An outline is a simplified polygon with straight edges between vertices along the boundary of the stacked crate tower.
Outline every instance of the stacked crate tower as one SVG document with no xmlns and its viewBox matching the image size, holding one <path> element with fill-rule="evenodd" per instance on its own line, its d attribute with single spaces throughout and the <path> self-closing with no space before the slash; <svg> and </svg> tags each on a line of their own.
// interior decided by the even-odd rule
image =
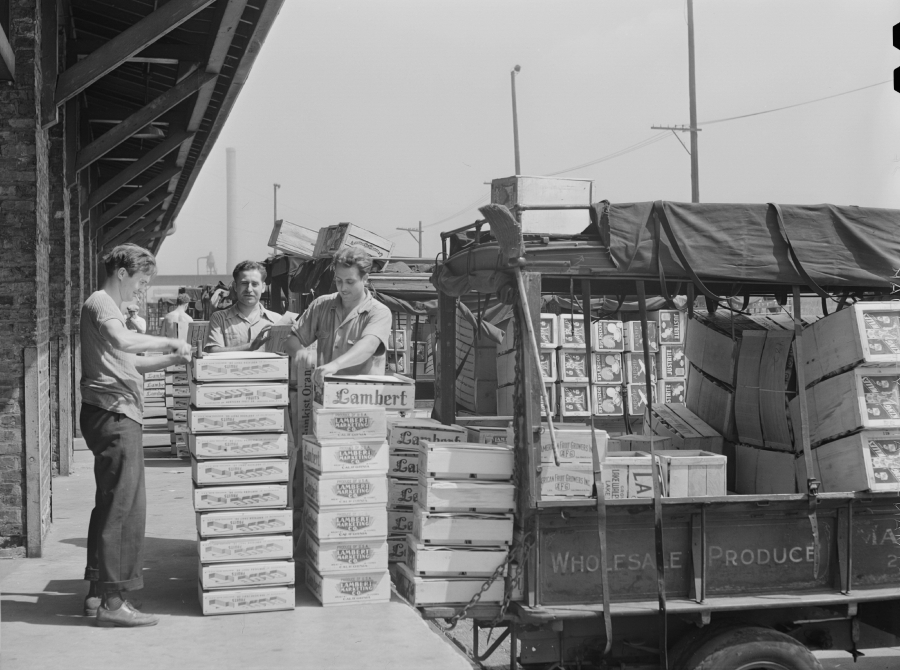
<svg viewBox="0 0 900 670">
<path fill-rule="evenodd" d="M 288 358 L 268 352 L 213 354 L 191 361 L 190 404 L 187 414 L 200 559 L 200 598 L 204 615 L 293 609 L 295 604 L 291 498 L 289 487 L 290 467 L 288 441 Z"/>
<path fill-rule="evenodd" d="M 328 377 L 315 388 L 310 435 L 303 436 L 304 528 L 306 551 L 306 586 L 325 607 L 390 601 L 390 578 L 388 572 L 388 478 L 388 444 L 386 438 L 386 405 L 397 410 L 414 405 L 414 389 L 411 380 L 400 381 L 393 377 L 353 376 Z"/>
<path fill-rule="evenodd" d="M 143 423 L 144 429 L 153 431 L 165 429 L 166 421 L 166 414 L 164 392 L 165 394 L 165 371 L 153 371 L 144 373 L 143 378 Z"/>
<path fill-rule="evenodd" d="M 190 394 L 188 365 L 183 363 L 168 366 L 165 371 L 165 401 L 167 425 L 170 436 L 171 454 L 185 459 L 190 456 L 187 437 L 187 412 L 190 402 Z"/>
<path fill-rule="evenodd" d="M 413 531 L 409 539 L 406 562 L 392 565 L 393 576 L 401 594 L 415 606 L 457 603 L 467 603 L 489 580 L 494 579 L 481 595 L 480 603 L 499 602 L 504 598 L 506 569 L 513 532 L 514 488 L 513 481 L 513 449 L 505 444 L 487 444 L 420 441 L 419 446 L 419 489 Z"/>
</svg>

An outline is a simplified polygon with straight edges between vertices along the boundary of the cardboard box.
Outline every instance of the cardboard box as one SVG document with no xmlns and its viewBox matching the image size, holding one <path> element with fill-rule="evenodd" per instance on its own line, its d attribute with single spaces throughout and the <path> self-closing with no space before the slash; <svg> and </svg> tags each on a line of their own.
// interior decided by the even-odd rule
<svg viewBox="0 0 900 670">
<path fill-rule="evenodd" d="M 432 577 L 428 578 L 416 576 L 404 563 L 398 563 L 394 565 L 398 593 L 414 606 L 454 603 L 467 603 L 476 593 L 480 592 L 485 580 L 480 577 Z M 480 603 L 502 601 L 504 593 L 504 580 L 498 578 L 489 588 L 481 593 Z"/>
<path fill-rule="evenodd" d="M 406 479 L 389 478 L 388 483 L 388 507 L 392 509 L 402 509 L 411 510 L 418 500 L 419 496 L 419 488 L 418 479 L 414 480 Z"/>
<path fill-rule="evenodd" d="M 438 479 L 469 479 L 507 481 L 512 479 L 514 464 L 514 456 L 512 447 L 505 444 L 421 442 L 419 446 L 419 471 L 422 475 Z M 499 429 L 503 431 L 505 440 L 506 429 Z"/>
<path fill-rule="evenodd" d="M 675 345 L 660 345 L 659 359 L 657 367 L 659 375 L 661 379 L 679 378 L 686 378 L 687 374 L 687 360 L 685 354 L 685 345 L 681 344 Z"/>
<path fill-rule="evenodd" d="M 812 447 L 862 429 L 886 430 L 900 427 L 900 365 L 892 368 L 857 368 L 824 380 L 807 390 L 809 417 L 810 441 Z M 799 396 L 789 403 L 795 435 L 799 443 L 798 429 L 800 425 Z"/>
<path fill-rule="evenodd" d="M 584 351 L 585 347 L 584 316 L 579 314 L 560 314 L 558 320 L 559 346 L 563 348 L 570 348 L 577 349 Z"/>
<path fill-rule="evenodd" d="M 631 384 L 642 384 L 646 382 L 646 370 L 643 352 L 636 353 L 627 353 L 623 354 L 624 363 L 623 365 L 626 383 Z M 657 373 L 656 356 L 651 354 L 651 378 L 655 383 L 657 379 Z"/>
<path fill-rule="evenodd" d="M 724 438 L 683 404 L 658 404 L 653 406 L 649 413 L 645 413 L 644 426 L 645 434 L 665 437 L 671 439 L 671 446 L 665 448 L 702 450 L 722 455 L 724 447 Z"/>
<path fill-rule="evenodd" d="M 152 371 L 146 372 L 143 375 L 145 382 L 149 380 L 163 380 L 166 378 L 166 374 L 165 370 L 160 370 L 156 371 Z"/>
<path fill-rule="evenodd" d="M 559 379 L 563 382 L 588 382 L 588 354 L 584 351 L 580 351 L 573 349 L 558 349 L 559 365 Z M 553 379 L 549 379 L 545 377 L 544 381 L 556 381 Z"/>
<path fill-rule="evenodd" d="M 246 511 L 238 510 L 215 512 L 197 512 L 196 519 L 198 531 L 201 537 L 213 537 L 258 534 L 269 534 L 290 532 L 292 528 L 292 516 L 291 510 L 280 509 Z"/>
<path fill-rule="evenodd" d="M 539 478 L 541 499 L 546 500 L 569 498 L 591 498 L 593 489 L 594 475 L 591 466 L 584 464 L 570 464 L 558 466 L 543 464 Z"/>
<path fill-rule="evenodd" d="M 386 435 L 386 418 L 384 408 L 370 407 L 368 408 L 338 409 L 330 409 L 314 408 L 312 415 L 312 432 L 318 440 L 327 439 L 347 439 L 354 440 L 378 438 L 383 440 Z"/>
<path fill-rule="evenodd" d="M 389 508 L 387 513 L 388 517 L 388 537 L 408 534 L 413 532 L 415 514 L 414 510 L 404 509 L 395 509 Z"/>
<path fill-rule="evenodd" d="M 408 544 L 407 535 L 389 536 L 387 540 L 388 558 L 389 565 L 396 563 L 405 563 L 407 559 L 407 552 Z"/>
<path fill-rule="evenodd" d="M 315 569 L 308 567 L 306 573 L 306 584 L 312 594 L 325 606 L 334 606 L 389 602 L 391 595 L 391 583 L 388 571 L 384 570 L 352 573 L 340 573 L 321 575 Z"/>
<path fill-rule="evenodd" d="M 392 478 L 413 480 L 417 480 L 419 469 L 419 455 L 418 451 L 410 450 L 395 450 L 390 453 L 389 459 L 388 476 Z"/>
<path fill-rule="evenodd" d="M 415 449 L 421 441 L 438 442 L 465 442 L 467 438 L 466 429 L 458 425 L 444 425 L 432 419 L 400 419 L 388 421 L 388 441 L 391 448 Z"/>
<path fill-rule="evenodd" d="M 594 395 L 592 404 L 593 414 L 597 416 L 611 417 L 624 415 L 624 409 L 622 396 L 621 385 L 607 385 L 597 384 L 593 388 Z"/>
<path fill-rule="evenodd" d="M 727 460 L 725 456 L 699 450 L 660 450 L 653 453 L 659 457 L 664 493 L 667 497 L 726 496 L 726 466 Z"/>
<path fill-rule="evenodd" d="M 276 585 L 293 585 L 295 580 L 295 566 L 293 560 L 281 560 L 279 561 L 258 561 L 243 563 L 217 563 L 205 565 L 201 563 L 199 567 L 199 579 L 201 588 L 205 590 L 247 587 L 264 587 Z"/>
<path fill-rule="evenodd" d="M 182 363 L 178 364 L 171 365 L 166 367 L 164 371 L 166 373 L 178 373 L 187 372 L 188 368 L 188 364 Z"/>
<path fill-rule="evenodd" d="M 288 489 L 286 484 L 254 484 L 252 485 L 204 487 L 195 487 L 193 493 L 194 509 L 198 511 L 224 510 L 229 509 L 274 508 L 286 508 L 288 504 Z"/>
<path fill-rule="evenodd" d="M 540 324 L 539 341 L 540 348 L 545 349 L 556 349 L 559 345 L 559 322 L 556 314 L 550 313 L 541 313 L 539 319 Z M 508 329 L 507 333 L 512 332 L 512 326 Z"/>
<path fill-rule="evenodd" d="M 172 385 L 166 384 L 164 391 L 164 396 L 175 397 L 190 398 L 190 388 L 186 385 Z M 161 389 L 151 389 L 155 393 Z"/>
<path fill-rule="evenodd" d="M 591 401 L 588 384 L 584 383 L 559 383 L 559 396 L 557 404 L 559 408 L 560 417 L 582 417 L 591 415 Z"/>
<path fill-rule="evenodd" d="M 483 512 L 507 513 L 514 510 L 514 486 L 510 483 L 490 481 L 460 481 L 437 479 L 419 474 L 418 503 L 428 511 Z"/>
<path fill-rule="evenodd" d="M 496 426 L 483 426 L 474 425 L 467 427 L 467 442 L 472 443 L 495 445 L 502 445 L 507 444 L 508 440 L 506 427 Z"/>
<path fill-rule="evenodd" d="M 201 409 L 189 408 L 187 418 L 187 427 L 191 433 L 253 433 L 268 432 L 283 433 L 288 429 L 289 423 L 287 408 L 221 409 Z"/>
<path fill-rule="evenodd" d="M 165 375 L 165 380 L 163 386 L 167 385 L 178 386 L 187 386 L 190 382 L 190 375 L 186 372 L 181 372 L 179 373 L 170 373 Z"/>
<path fill-rule="evenodd" d="M 659 341 L 660 345 L 680 344 L 684 343 L 685 339 L 687 325 L 687 313 L 679 310 L 658 310 L 659 336 Z"/>
<path fill-rule="evenodd" d="M 286 457 L 288 453 L 288 438 L 287 433 L 262 433 L 258 434 L 191 434 L 187 436 L 190 453 L 199 460 L 208 459 L 227 459 L 273 457 Z"/>
<path fill-rule="evenodd" d="M 625 352 L 644 352 L 644 346 L 640 321 L 631 321 L 623 323 L 623 335 Z M 651 353 L 655 353 L 659 351 L 658 325 L 655 320 L 647 323 L 648 330 L 649 348 Z"/>
<path fill-rule="evenodd" d="M 166 395 L 166 389 L 158 388 L 151 388 L 143 391 L 143 396 L 145 400 L 155 398 L 164 398 Z"/>
<path fill-rule="evenodd" d="M 321 575 L 354 572 L 362 572 L 388 570 L 388 548 L 386 539 L 376 539 L 330 542 L 320 543 L 314 536 L 308 535 L 305 542 L 307 561 L 307 566 L 313 568 Z"/>
<path fill-rule="evenodd" d="M 275 587 L 251 588 L 245 589 L 204 591 L 200 588 L 200 599 L 202 614 L 207 615 L 232 614 L 284 610 L 293 610 L 295 606 L 295 592 L 294 587 L 279 586 Z"/>
<path fill-rule="evenodd" d="M 743 495 L 797 494 L 795 472 L 794 453 L 767 450 L 747 445 L 736 444 L 735 449 L 735 493 Z"/>
<path fill-rule="evenodd" d="M 900 366 L 900 303 L 893 301 L 877 302 L 858 302 L 818 320 L 804 331 L 804 362 L 807 385 L 822 379 L 857 366 L 869 367 Z"/>
<path fill-rule="evenodd" d="M 229 352 L 206 354 L 201 358 L 193 358 L 192 363 L 192 379 L 199 382 L 219 382 L 274 381 L 289 380 L 289 359 L 285 356 L 268 352 L 256 352 Z"/>
<path fill-rule="evenodd" d="M 386 505 L 388 501 L 388 480 L 384 474 L 356 473 L 338 473 L 320 474 L 311 469 L 304 472 L 304 490 L 306 499 L 319 508 L 341 507 L 365 505 Z"/>
<path fill-rule="evenodd" d="M 304 259 L 312 259 L 318 235 L 318 231 L 298 225 L 283 219 L 278 219 L 275 224 L 268 241 L 268 246 L 272 247 L 279 251 L 285 252 Z"/>
<path fill-rule="evenodd" d="M 207 539 L 200 538 L 198 542 L 199 557 L 202 563 L 260 560 L 291 559 L 293 551 L 293 541 L 291 533 L 279 535 L 265 535 L 246 537 L 231 537 Z"/>
<path fill-rule="evenodd" d="M 308 504 L 303 507 L 304 529 L 322 542 L 337 540 L 365 538 L 387 538 L 387 510 L 384 505 L 356 506 L 317 509 L 314 505 Z"/>
<path fill-rule="evenodd" d="M 900 430 L 867 430 L 824 444 L 812 450 L 815 478 L 820 481 L 820 493 L 838 493 L 859 491 L 900 492 Z M 807 487 L 807 476 L 805 455 L 801 453 L 795 457 L 798 490 L 806 492 Z"/>
<path fill-rule="evenodd" d="M 664 379 L 657 382 L 658 388 L 658 397 L 663 404 L 684 404 L 686 397 L 686 393 L 687 379 Z"/>
<path fill-rule="evenodd" d="M 415 385 L 412 379 L 390 375 L 333 375 L 327 377 L 323 386 L 316 385 L 314 393 L 315 407 L 341 409 L 349 409 L 379 407 L 394 411 L 413 410 L 415 406 Z"/>
<path fill-rule="evenodd" d="M 414 539 L 408 542 L 407 559 L 405 563 L 409 570 L 418 576 L 445 576 L 490 577 L 506 560 L 509 550 L 504 547 L 482 547 L 472 546 L 466 547 L 436 546 L 417 543 Z"/>
<path fill-rule="evenodd" d="M 626 398 L 628 415 L 641 417 L 647 408 L 647 393 L 645 384 L 628 384 L 626 388 L 627 395 Z M 653 395 L 652 401 L 657 403 L 658 395 L 655 386 L 652 387 Z"/>
<path fill-rule="evenodd" d="M 618 320 L 599 320 L 592 323 L 592 349 L 596 352 L 623 352 L 625 347 L 624 336 L 624 327 L 622 322 Z"/>
<path fill-rule="evenodd" d="M 435 545 L 471 545 L 490 546 L 511 545 L 513 537 L 513 514 L 467 513 L 454 513 L 430 511 L 417 504 L 414 513 L 413 537 L 420 543 Z"/>
<path fill-rule="evenodd" d="M 302 461 L 305 467 L 323 474 L 360 472 L 385 473 L 388 469 L 388 443 L 384 439 L 362 440 L 317 440 L 314 436 L 304 435 L 302 439 Z"/>
<path fill-rule="evenodd" d="M 145 379 L 143 383 L 143 390 L 165 388 L 166 384 L 166 380 L 149 380 Z"/>
<path fill-rule="evenodd" d="M 601 466 L 601 482 L 606 500 L 630 498 L 653 498 L 653 470 L 650 455 L 645 452 L 617 452 L 609 451 Z"/>
<path fill-rule="evenodd" d="M 192 477 L 194 482 L 199 485 L 238 484 L 277 483 L 289 481 L 289 459 L 271 458 L 263 459 L 241 460 L 232 459 L 222 460 L 209 460 L 199 461 L 194 459 L 192 463 Z"/>
<path fill-rule="evenodd" d="M 593 380 L 595 384 L 619 384 L 623 383 L 624 377 L 624 373 L 622 361 L 622 354 L 616 353 L 593 353 L 592 372 L 594 376 Z"/>
<path fill-rule="evenodd" d="M 186 410 L 190 405 L 190 396 L 182 397 L 166 396 L 164 405 L 168 409 L 182 409 Z"/>
<path fill-rule="evenodd" d="M 237 407 L 244 408 L 267 407 L 282 407 L 288 405 L 288 384 L 284 382 L 271 384 L 257 383 L 252 384 L 208 383 L 199 384 L 191 383 L 189 389 L 192 406 L 198 408 L 225 408 Z"/>
</svg>

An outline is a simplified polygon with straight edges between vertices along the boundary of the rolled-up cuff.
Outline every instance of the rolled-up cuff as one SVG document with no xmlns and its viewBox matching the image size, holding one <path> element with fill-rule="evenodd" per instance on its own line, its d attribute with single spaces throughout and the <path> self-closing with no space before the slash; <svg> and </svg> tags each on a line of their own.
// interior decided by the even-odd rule
<svg viewBox="0 0 900 670">
<path fill-rule="evenodd" d="M 100 582 L 98 585 L 98 589 L 101 594 L 122 591 L 129 591 L 143 589 L 143 577 L 138 577 L 130 580 L 115 582 Z"/>
</svg>

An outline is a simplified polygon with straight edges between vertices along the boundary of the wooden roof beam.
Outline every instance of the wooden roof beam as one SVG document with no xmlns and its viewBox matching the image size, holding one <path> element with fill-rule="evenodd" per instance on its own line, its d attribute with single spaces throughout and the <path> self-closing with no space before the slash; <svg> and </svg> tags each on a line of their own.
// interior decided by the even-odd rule
<svg viewBox="0 0 900 670">
<path fill-rule="evenodd" d="M 56 82 L 55 104 L 59 105 L 78 94 L 102 77 L 149 46 L 210 5 L 215 0 L 171 0 L 155 11 L 104 44 L 85 58 L 79 61 L 60 74 Z"/>
<path fill-rule="evenodd" d="M 196 71 L 137 111 L 79 151 L 76 160 L 76 171 L 80 171 L 102 157 L 111 150 L 137 133 L 202 87 L 215 79 L 218 75 L 209 73 Z"/>
<path fill-rule="evenodd" d="M 98 223 L 101 228 L 108 224 L 121 214 L 168 182 L 176 175 L 180 174 L 181 168 L 173 165 L 151 179 L 145 184 L 127 196 L 118 203 L 100 215 Z"/>
<path fill-rule="evenodd" d="M 144 48 L 129 60 L 133 62 L 165 63 L 192 62 L 199 62 L 203 60 L 203 48 L 197 45 L 166 42 L 161 40 Z M 67 49 L 74 48 L 79 56 L 88 56 L 106 43 L 100 39 L 79 39 L 68 43 Z"/>
<path fill-rule="evenodd" d="M 166 190 L 160 189 L 148 202 L 110 230 L 104 233 L 101 239 L 101 246 L 107 246 L 112 241 L 117 239 L 126 233 L 142 220 L 152 213 L 162 205 L 169 196 L 169 194 Z M 160 209 L 160 214 L 164 211 Z"/>
<path fill-rule="evenodd" d="M 181 144 L 193 138 L 194 133 L 186 131 L 174 133 L 157 145 L 141 158 L 101 185 L 90 194 L 87 207 L 92 208 L 108 198 L 119 189 L 130 182 L 173 151 L 179 148 Z"/>
<path fill-rule="evenodd" d="M 138 228 L 132 230 L 116 242 L 118 244 L 129 242 L 145 246 L 153 239 L 158 239 L 147 237 L 157 230 L 166 228 L 160 226 L 159 219 L 164 214 L 163 210 L 160 210 L 152 214 L 145 219 Z"/>
</svg>

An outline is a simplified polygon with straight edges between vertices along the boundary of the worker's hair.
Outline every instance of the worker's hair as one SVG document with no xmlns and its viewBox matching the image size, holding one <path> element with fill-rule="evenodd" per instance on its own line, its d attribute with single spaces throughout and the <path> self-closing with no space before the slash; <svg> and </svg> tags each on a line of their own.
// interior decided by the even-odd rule
<svg viewBox="0 0 900 670">
<path fill-rule="evenodd" d="M 115 247 L 103 257 L 103 263 L 108 277 L 116 273 L 118 269 L 125 268 L 129 276 L 133 276 L 137 272 L 143 272 L 152 275 L 156 273 L 156 261 L 154 256 L 146 249 L 130 242 Z"/>
<path fill-rule="evenodd" d="M 188 304 L 190 301 L 190 296 L 186 293 L 178 293 L 176 300 L 177 305 Z"/>
<path fill-rule="evenodd" d="M 350 246 L 336 252 L 333 257 L 332 266 L 332 270 L 340 266 L 345 267 L 356 267 L 361 277 L 368 275 L 371 270 L 373 264 L 371 256 L 360 246 Z"/>
<path fill-rule="evenodd" d="M 237 282 L 240 274 L 243 272 L 256 270 L 260 273 L 262 281 L 265 282 L 267 274 L 264 264 L 256 261 L 246 260 L 236 264 L 232 274 L 234 281 Z"/>
</svg>

